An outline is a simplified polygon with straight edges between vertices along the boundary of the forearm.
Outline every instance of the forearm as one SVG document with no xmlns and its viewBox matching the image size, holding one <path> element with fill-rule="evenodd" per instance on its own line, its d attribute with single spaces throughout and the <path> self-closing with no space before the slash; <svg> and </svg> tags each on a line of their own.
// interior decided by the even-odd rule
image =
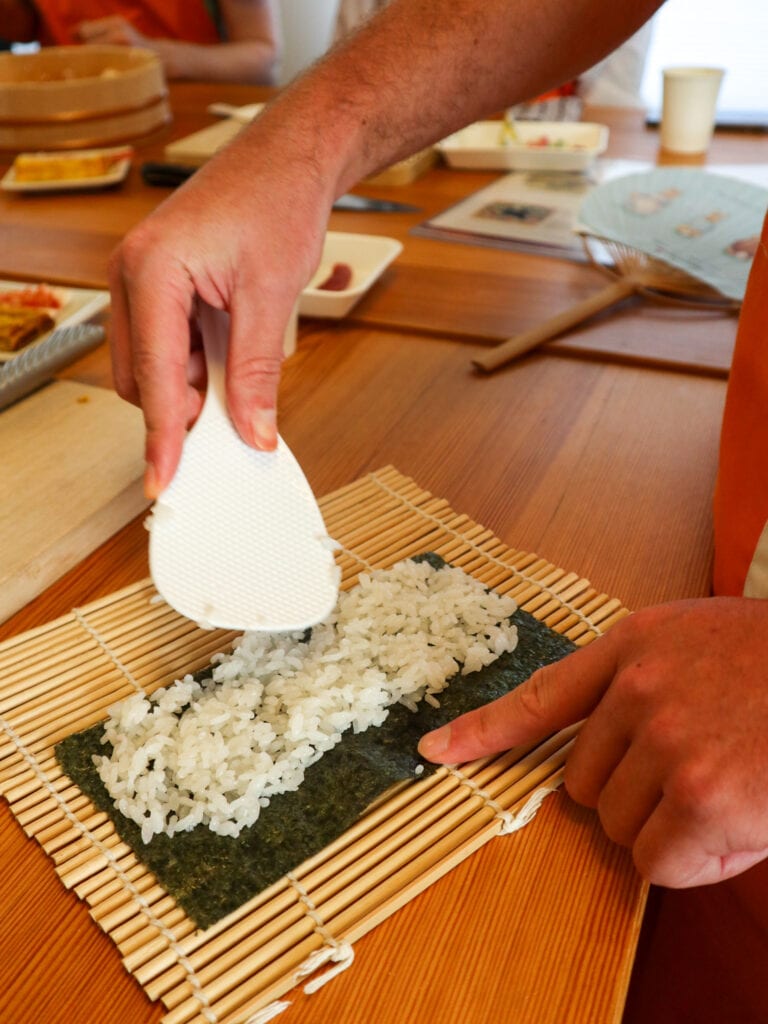
<svg viewBox="0 0 768 1024">
<path fill-rule="evenodd" d="M 227 82 L 243 82 L 260 85 L 274 85 L 278 51 L 272 45 L 259 41 L 236 41 L 210 45 L 202 45 L 171 40 L 147 40 L 148 44 L 160 57 L 170 79 L 192 79 Z"/>
<path fill-rule="evenodd" d="M 635 4 L 614 4 L 601 0 L 577 0 L 565 5 L 556 0 L 395 0 L 377 17 L 337 47 L 307 75 L 290 87 L 274 106 L 282 122 L 323 125 L 322 138 L 308 134 L 319 147 L 314 154 L 323 174 L 335 176 L 335 192 L 341 193 L 365 175 L 411 153 L 484 114 L 535 95 L 574 76 L 603 57 L 628 36 L 659 6 L 661 0 L 640 0 Z"/>
<path fill-rule="evenodd" d="M 632 5 L 600 0 L 395 0 L 383 12 L 287 88 L 250 124 L 125 239 L 111 263 L 113 361 L 119 394 L 142 405 L 147 426 L 147 494 L 154 497 L 166 487 L 178 465 L 185 428 L 199 412 L 200 396 L 187 377 L 190 354 L 190 315 L 198 298 L 230 313 L 227 404 L 232 421 L 247 444 L 268 451 L 276 445 L 276 398 L 286 324 L 299 294 L 319 263 L 332 200 L 366 175 L 442 137 L 479 116 L 568 80 L 615 48 L 655 10 L 661 0 L 638 0 Z M 165 280 L 162 301 L 157 301 L 157 279 Z"/>
</svg>

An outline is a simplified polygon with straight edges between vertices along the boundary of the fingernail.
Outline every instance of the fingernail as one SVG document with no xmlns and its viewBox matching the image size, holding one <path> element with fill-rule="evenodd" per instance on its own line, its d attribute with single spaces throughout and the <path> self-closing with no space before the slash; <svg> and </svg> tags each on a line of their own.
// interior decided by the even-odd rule
<svg viewBox="0 0 768 1024">
<path fill-rule="evenodd" d="M 149 462 L 146 465 L 144 477 L 144 493 L 147 499 L 151 500 L 155 500 L 159 494 L 158 477 L 156 468 L 153 463 Z"/>
<path fill-rule="evenodd" d="M 277 445 L 276 413 L 274 409 L 257 409 L 252 419 L 253 439 L 256 447 L 265 451 L 272 451 Z"/>
<path fill-rule="evenodd" d="M 418 750 L 421 755 L 428 760 L 433 761 L 439 761 L 448 748 L 450 743 L 451 731 L 451 726 L 448 725 L 429 733 L 422 737 L 418 745 Z"/>
</svg>

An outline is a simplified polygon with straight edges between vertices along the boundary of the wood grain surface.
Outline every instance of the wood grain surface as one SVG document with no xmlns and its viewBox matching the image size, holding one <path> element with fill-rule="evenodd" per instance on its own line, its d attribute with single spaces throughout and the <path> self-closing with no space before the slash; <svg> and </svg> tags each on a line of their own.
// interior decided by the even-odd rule
<svg viewBox="0 0 768 1024">
<path fill-rule="evenodd" d="M 324 494 L 385 463 L 394 464 L 511 543 L 586 575 L 595 586 L 634 607 L 667 598 L 707 593 L 710 555 L 710 500 L 724 387 L 720 380 L 538 355 L 493 377 L 477 378 L 466 370 L 471 344 L 348 326 L 302 332 L 296 355 L 286 363 L 282 392 L 282 430 L 318 494 Z M 405 1024 L 420 1014 L 428 1023 L 488 1020 L 488 1008 L 514 1007 L 522 1021 L 619 1021 L 645 892 L 627 853 L 605 840 L 595 817 L 559 795 L 543 810 L 519 847 L 495 841 L 358 942 L 354 967 L 309 999 L 297 996 L 285 1020 L 376 1020 Z M 0 1016 L 27 1024 L 44 1011 L 49 1024 L 89 1024 L 107 1009 L 114 1024 L 156 1024 L 162 1015 L 127 975 L 115 975 L 116 954 L 71 895 L 63 892 L 47 859 L 23 837 L 3 806 L 1 861 L 28 865 L 3 888 L 4 927 L 0 960 Z M 30 628 L 146 574 L 146 532 L 137 520 L 2 627 L 2 637 Z M 45 970 L 19 981 L 21 951 L 34 948 Z M 414 969 L 413 949 L 424 970 Z M 502 929 L 515 924 L 509 941 Z M 30 890 L 41 902 L 30 907 Z"/>
<path fill-rule="evenodd" d="M 602 273 L 586 265 L 477 246 L 435 241 L 411 235 L 412 228 L 498 178 L 494 172 L 450 170 L 441 163 L 408 186 L 359 186 L 359 193 L 414 203 L 420 212 L 409 214 L 334 212 L 329 223 L 332 230 L 388 235 L 404 242 L 405 250 L 379 283 L 353 310 L 354 322 L 445 337 L 450 334 L 488 346 L 525 331 L 588 297 L 606 283 Z M 189 82 L 171 85 L 173 122 L 136 143 L 136 156 L 126 182 L 120 188 L 87 193 L 21 195 L 0 192 L 4 244 L 0 252 L 0 275 L 49 280 L 91 287 L 105 287 L 108 256 L 128 229 L 144 217 L 168 194 L 168 189 L 143 186 L 139 169 L 144 160 L 165 160 L 165 146 L 200 129 L 222 123 L 206 109 L 213 100 L 239 105 L 269 98 L 269 90 L 252 87 Z M 616 311 L 596 318 L 546 346 L 548 350 L 593 358 L 645 363 L 727 377 L 735 332 L 734 316 L 674 310 L 633 299 Z M 605 122 L 611 128 L 607 158 L 625 157 L 657 163 L 660 158 L 657 129 L 645 128 L 641 111 L 595 108 L 588 111 L 590 119 Z M 764 138 L 759 133 L 718 132 L 707 156 L 708 164 L 765 162 Z"/>
<path fill-rule="evenodd" d="M 9 483 L 0 512 L 0 621 L 7 618 L 83 559 L 100 542 L 107 539 L 147 506 L 142 492 L 143 460 L 143 424 L 141 414 L 119 399 L 112 389 L 67 381 L 55 381 L 5 410 L 0 418 L 0 476 Z"/>
<path fill-rule="evenodd" d="M 614 315 L 491 376 L 481 377 L 470 368 L 476 346 L 515 333 L 600 286 L 601 276 L 588 267 L 411 237 L 413 218 L 334 213 L 333 229 L 379 232 L 404 239 L 405 251 L 348 322 L 301 324 L 297 352 L 285 364 L 280 400 L 280 428 L 319 496 L 389 463 L 497 534 L 504 541 L 589 578 L 594 586 L 634 608 L 662 600 L 708 594 L 711 563 L 711 499 L 733 321 L 697 323 L 627 306 Z M 489 1020 L 593 1024 L 620 1020 L 645 891 L 627 853 L 606 841 L 595 815 L 576 807 L 564 794 L 551 798 L 518 843 L 495 840 L 357 943 L 355 965 L 312 998 L 296 993 L 284 1021 L 482 1024 Z M 113 948 L 72 893 L 64 892 L 47 857 L 23 833 L 4 804 L 0 809 L 3 926 L 0 939 L 0 1020 L 21 1024 L 157 1024 L 162 1015 L 124 971 Z M 104 286 L 107 255 L 124 231 L 156 205 L 165 192 L 142 187 L 135 164 L 123 189 L 86 196 L 1 196 L 3 239 L 0 274 Z M 147 575 L 146 534 L 139 516 L 1 626 L 0 639 L 16 635 Z M 190 84 L 173 88 L 174 123 L 141 145 L 140 158 L 159 158 L 166 142 L 212 122 L 204 107 L 214 99 L 244 104 L 264 97 L 257 89 Z M 363 192 L 420 204 L 425 218 L 493 177 L 436 168 L 407 188 L 364 188 Z M 634 119 L 612 118 L 611 154 L 655 159 L 658 136 Z M 752 137 L 719 134 L 709 155 L 713 162 L 759 160 L 764 148 Z M 106 352 L 93 353 L 63 376 L 95 385 L 111 381 Z M 693 372 L 672 372 L 662 367 L 672 345 Z"/>
</svg>

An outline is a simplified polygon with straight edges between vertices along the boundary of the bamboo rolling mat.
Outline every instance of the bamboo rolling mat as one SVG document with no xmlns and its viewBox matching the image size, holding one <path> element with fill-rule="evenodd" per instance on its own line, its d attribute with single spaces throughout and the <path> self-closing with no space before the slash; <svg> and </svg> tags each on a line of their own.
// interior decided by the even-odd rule
<svg viewBox="0 0 768 1024">
<path fill-rule="evenodd" d="M 290 1004 L 280 998 L 301 981 L 309 992 L 352 963 L 354 942 L 489 840 L 527 823 L 545 794 L 560 785 L 563 762 L 576 729 L 566 730 L 535 748 L 518 749 L 393 788 L 338 840 L 211 928 L 200 932 L 119 836 L 108 817 L 97 810 L 60 769 L 53 754 L 56 742 L 103 719 L 109 706 L 139 690 L 147 693 L 209 663 L 212 655 L 226 647 L 236 634 L 202 630 L 158 601 L 150 581 L 143 581 L 0 645 L 0 789 L 27 835 L 36 839 L 50 857 L 63 884 L 86 902 L 93 918 L 115 943 L 125 966 L 152 999 L 165 1006 L 164 1024 L 262 1024 Z M 620 602 L 596 591 L 585 580 L 532 555 L 506 547 L 497 537 L 389 466 L 336 491 L 320 502 L 329 534 L 339 542 L 344 588 L 353 585 L 359 571 L 387 567 L 408 556 L 431 550 L 502 593 L 513 595 L 519 606 L 579 645 L 588 643 L 626 613 Z"/>
</svg>

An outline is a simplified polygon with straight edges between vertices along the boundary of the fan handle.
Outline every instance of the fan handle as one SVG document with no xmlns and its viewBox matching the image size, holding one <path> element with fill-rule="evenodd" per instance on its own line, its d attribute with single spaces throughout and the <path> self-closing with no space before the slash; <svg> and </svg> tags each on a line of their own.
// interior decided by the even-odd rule
<svg viewBox="0 0 768 1024">
<path fill-rule="evenodd" d="M 612 306 L 627 298 L 636 292 L 639 283 L 629 276 L 620 279 L 579 303 L 549 319 L 540 325 L 500 343 L 488 352 L 472 360 L 473 365 L 480 370 L 491 372 L 536 347 L 543 342 L 554 338 L 599 312 Z"/>
</svg>

